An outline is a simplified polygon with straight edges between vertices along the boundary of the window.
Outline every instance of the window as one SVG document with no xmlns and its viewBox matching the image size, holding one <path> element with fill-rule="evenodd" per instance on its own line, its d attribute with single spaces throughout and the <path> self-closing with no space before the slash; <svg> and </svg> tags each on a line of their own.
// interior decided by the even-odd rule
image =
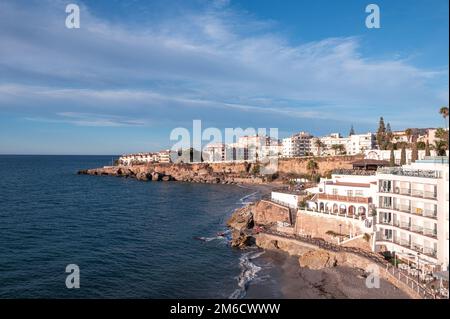
<svg viewBox="0 0 450 319">
<path fill-rule="evenodd" d="M 333 188 L 332 190 L 332 194 L 334 195 L 338 195 L 338 189 L 337 188 Z"/>
<path fill-rule="evenodd" d="M 362 197 L 363 195 L 363 191 L 361 190 L 356 190 L 355 192 L 355 196 L 358 197 Z"/>
<path fill-rule="evenodd" d="M 353 191 L 351 190 L 347 190 L 347 196 L 349 197 L 353 197 Z"/>
</svg>

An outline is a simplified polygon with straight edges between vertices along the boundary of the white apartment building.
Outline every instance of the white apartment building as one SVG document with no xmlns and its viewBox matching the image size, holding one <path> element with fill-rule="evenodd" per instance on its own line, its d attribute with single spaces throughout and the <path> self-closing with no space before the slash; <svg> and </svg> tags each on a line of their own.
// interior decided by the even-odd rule
<svg viewBox="0 0 450 319">
<path fill-rule="evenodd" d="M 354 155 L 362 153 L 367 150 L 370 150 L 375 149 L 376 145 L 376 138 L 374 134 L 369 132 L 370 133 L 362 134 L 356 134 L 349 136 L 349 139 L 346 146 L 346 151 L 348 155 Z"/>
<path fill-rule="evenodd" d="M 358 219 L 362 221 L 372 217 L 372 213 L 375 208 L 374 203 L 374 199 L 376 192 L 376 181 L 375 172 L 360 171 L 348 170 L 347 172 L 337 173 L 333 173 L 330 179 L 322 179 L 316 189 L 316 193 L 308 204 L 309 209 L 327 214 L 339 216 L 352 219 Z"/>
<path fill-rule="evenodd" d="M 342 145 L 343 151 L 348 155 L 354 155 L 362 153 L 368 150 L 375 149 L 376 145 L 376 138 L 374 134 L 369 132 L 365 134 L 355 134 L 347 137 L 343 137 L 338 133 L 333 133 L 327 136 L 318 138 L 314 138 L 310 139 L 310 150 L 314 155 L 335 155 L 339 152 L 333 148 L 338 145 Z M 319 153 L 319 148 L 316 144 L 317 139 L 319 139 L 323 145 L 320 149 L 320 154 Z"/>
<path fill-rule="evenodd" d="M 282 156 L 287 158 L 292 157 L 307 156 L 310 152 L 312 135 L 307 132 L 299 132 L 299 133 L 287 138 L 282 139 Z"/>
<path fill-rule="evenodd" d="M 399 258 L 406 259 L 423 267 L 427 266 L 434 270 L 448 270 L 449 256 L 449 174 L 448 157 L 428 157 L 412 164 L 401 167 L 379 169 L 376 174 L 378 186 L 377 199 L 377 229 L 376 250 L 395 252 Z"/>
<path fill-rule="evenodd" d="M 226 145 L 222 143 L 211 143 L 207 145 L 203 151 L 203 153 L 204 161 L 209 162 L 216 162 L 225 161 L 226 159 Z"/>
<path fill-rule="evenodd" d="M 119 157 L 118 162 L 122 165 L 128 166 L 134 164 L 141 164 L 148 163 L 159 162 L 160 160 L 158 153 L 137 153 L 135 154 L 129 154 L 123 155 Z"/>
</svg>

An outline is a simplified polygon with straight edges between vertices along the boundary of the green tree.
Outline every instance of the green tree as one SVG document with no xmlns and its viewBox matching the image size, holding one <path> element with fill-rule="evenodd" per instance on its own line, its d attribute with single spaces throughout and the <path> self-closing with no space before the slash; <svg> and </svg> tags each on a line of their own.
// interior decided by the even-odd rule
<svg viewBox="0 0 450 319">
<path fill-rule="evenodd" d="M 413 132 L 411 128 L 409 128 L 405 130 L 405 133 L 407 137 L 408 142 L 410 143 L 411 141 L 411 139 Z"/>
<path fill-rule="evenodd" d="M 401 150 L 400 165 L 405 165 L 406 163 L 406 148 L 404 145 Z"/>
<path fill-rule="evenodd" d="M 428 140 L 426 141 L 425 150 L 425 156 L 431 156 L 430 147 Z"/>
<path fill-rule="evenodd" d="M 384 121 L 383 117 L 380 117 L 378 130 L 377 131 L 376 138 L 378 145 L 381 150 L 385 149 L 385 138 L 386 130 Z"/>
<path fill-rule="evenodd" d="M 312 175 L 316 173 L 319 167 L 318 163 L 314 160 L 312 159 L 308 161 L 307 165 L 307 169 Z"/>
<path fill-rule="evenodd" d="M 448 106 L 444 106 L 440 108 L 439 112 L 444 119 L 445 124 L 446 125 L 444 126 L 448 128 L 448 124 L 447 120 L 446 120 L 449 115 L 449 108 Z"/>
<path fill-rule="evenodd" d="M 390 157 L 389 165 L 390 167 L 394 167 L 395 165 L 395 159 L 394 150 L 395 149 L 391 148 Z"/>
<path fill-rule="evenodd" d="M 443 140 L 436 140 L 434 146 L 435 149 L 437 153 L 437 156 L 445 156 L 446 154 L 447 147 L 447 143 Z"/>
<path fill-rule="evenodd" d="M 411 162 L 414 162 L 418 160 L 418 150 L 417 143 L 413 143 L 412 148 L 411 158 Z"/>
<path fill-rule="evenodd" d="M 420 150 L 425 150 L 426 146 L 426 143 L 422 141 L 418 141 L 416 144 L 417 149 Z"/>
<path fill-rule="evenodd" d="M 314 143 L 318 150 L 318 156 L 322 155 L 321 154 L 321 151 L 324 146 L 325 146 L 323 142 L 318 138 L 317 138 Z"/>
</svg>

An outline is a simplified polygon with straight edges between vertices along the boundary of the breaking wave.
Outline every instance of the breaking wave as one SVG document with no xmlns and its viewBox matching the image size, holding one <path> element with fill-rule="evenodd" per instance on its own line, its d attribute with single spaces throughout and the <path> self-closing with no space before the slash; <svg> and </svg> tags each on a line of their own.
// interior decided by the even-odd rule
<svg viewBox="0 0 450 319">
<path fill-rule="evenodd" d="M 239 264 L 241 271 L 240 275 L 237 278 L 238 283 L 238 287 L 229 297 L 229 299 L 241 299 L 245 297 L 249 284 L 256 278 L 257 274 L 262 268 L 253 263 L 252 260 L 264 254 L 264 251 L 259 251 L 257 252 L 249 252 L 245 253 L 240 257 Z"/>
</svg>

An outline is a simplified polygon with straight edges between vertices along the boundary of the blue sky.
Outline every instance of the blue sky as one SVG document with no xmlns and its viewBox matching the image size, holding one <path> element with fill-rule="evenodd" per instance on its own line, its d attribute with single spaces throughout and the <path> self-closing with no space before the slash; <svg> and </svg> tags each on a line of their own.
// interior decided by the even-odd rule
<svg viewBox="0 0 450 319">
<path fill-rule="evenodd" d="M 262 0 L 120 1 L 2 0 L 0 4 L 0 154 L 116 154 L 165 148 L 173 144 L 169 139 L 170 131 L 177 127 L 191 128 L 193 119 L 201 119 L 203 127 L 279 128 L 280 138 L 304 129 L 318 135 L 339 132 L 347 134 L 352 123 L 358 133 L 375 130 L 380 115 L 395 129 L 443 126 L 443 120 L 437 112 L 439 107 L 448 104 L 448 39 L 449 15 L 448 0 L 419 0 L 373 1 L 381 8 L 381 29 L 367 29 L 364 22 L 366 17 L 365 6 L 372 2 L 359 0 L 333 1 L 329 0 L 289 1 Z M 81 7 L 81 29 L 65 28 L 65 5 L 76 2 Z"/>
</svg>

